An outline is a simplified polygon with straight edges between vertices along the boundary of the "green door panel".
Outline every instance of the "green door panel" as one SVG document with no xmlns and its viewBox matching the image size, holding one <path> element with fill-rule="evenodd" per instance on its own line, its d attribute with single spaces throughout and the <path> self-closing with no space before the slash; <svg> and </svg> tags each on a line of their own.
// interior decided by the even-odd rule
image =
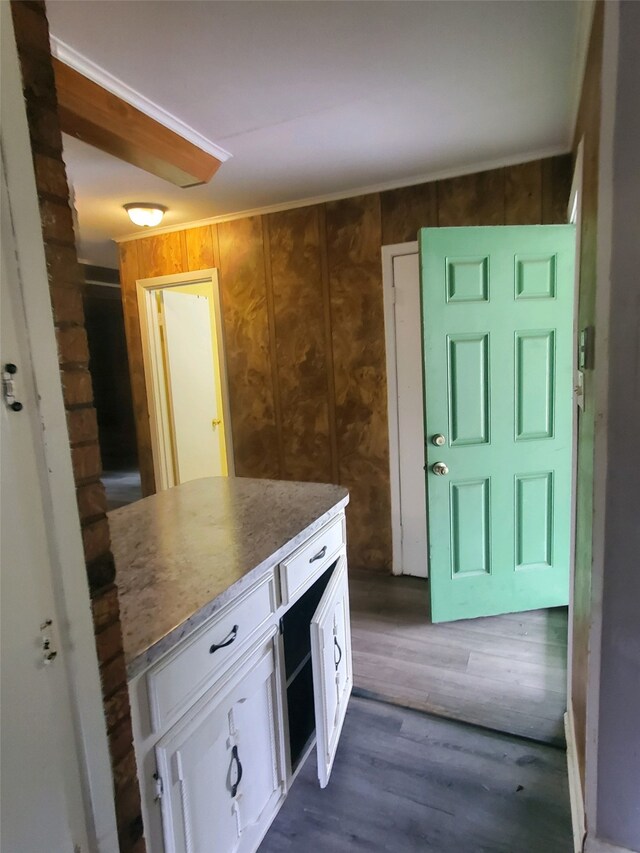
<svg viewBox="0 0 640 853">
<path fill-rule="evenodd" d="M 572 431 L 572 361 L 575 227 L 569 226 L 422 228 L 420 238 L 423 362 L 431 611 L 434 622 L 565 605 L 569 597 Z M 435 475 L 431 466 L 441 461 L 449 468 L 446 475 Z M 431 439 L 438 434 L 446 436 L 444 446 L 436 446 Z"/>
</svg>

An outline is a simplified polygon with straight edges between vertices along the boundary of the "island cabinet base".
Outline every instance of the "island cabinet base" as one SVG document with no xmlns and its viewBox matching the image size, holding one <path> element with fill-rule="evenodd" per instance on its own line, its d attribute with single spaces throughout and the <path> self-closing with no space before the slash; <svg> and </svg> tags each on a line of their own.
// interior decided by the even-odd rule
<svg viewBox="0 0 640 853">
<path fill-rule="evenodd" d="M 340 512 L 321 530 L 235 596 L 231 588 L 223 608 L 130 683 L 134 737 L 143 797 L 143 815 L 148 853 L 255 853 L 285 798 L 287 791 L 316 742 L 319 784 L 324 787 L 328 782 L 352 686 L 351 646 L 344 513 Z"/>
</svg>

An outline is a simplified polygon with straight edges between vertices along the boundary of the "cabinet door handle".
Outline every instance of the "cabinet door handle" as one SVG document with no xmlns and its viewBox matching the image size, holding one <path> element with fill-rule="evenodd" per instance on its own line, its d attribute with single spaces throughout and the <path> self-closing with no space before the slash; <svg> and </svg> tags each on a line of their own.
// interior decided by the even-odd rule
<svg viewBox="0 0 640 853">
<path fill-rule="evenodd" d="M 217 650 L 223 648 L 232 644 L 235 640 L 239 629 L 239 625 L 234 625 L 227 639 L 219 644 L 212 644 L 209 650 L 209 653 L 212 654 Z"/>
<path fill-rule="evenodd" d="M 325 545 L 316 555 L 311 558 L 310 557 L 309 563 L 313 563 L 315 561 L 324 557 L 327 551 L 327 546 Z"/>
<path fill-rule="evenodd" d="M 242 778 L 243 770 L 241 762 L 239 758 L 237 745 L 234 745 L 232 749 L 232 762 L 235 761 L 237 766 L 237 777 L 236 782 L 231 785 L 231 797 L 235 798 L 237 794 L 238 788 Z"/>
<path fill-rule="evenodd" d="M 336 671 L 338 671 L 339 666 L 342 659 L 342 654 L 343 656 L 342 650 L 338 642 L 337 637 L 334 636 L 334 641 L 335 647 L 338 651 L 339 655 L 337 661 L 335 659 L 335 648 L 334 650 L 334 659 Z"/>
</svg>

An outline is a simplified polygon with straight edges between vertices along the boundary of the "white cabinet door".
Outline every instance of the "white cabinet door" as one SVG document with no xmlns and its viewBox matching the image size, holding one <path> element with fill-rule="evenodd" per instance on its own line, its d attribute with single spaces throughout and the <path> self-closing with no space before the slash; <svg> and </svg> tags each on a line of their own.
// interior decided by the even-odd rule
<svg viewBox="0 0 640 853">
<path fill-rule="evenodd" d="M 254 849 L 264 827 L 262 819 L 271 820 L 272 810 L 282 793 L 282 788 L 277 745 L 276 686 L 273 645 L 257 656 L 239 674 L 233 686 L 220 696 L 203 697 L 196 710 L 173 728 L 156 746 L 158 770 L 163 781 L 162 814 L 166 853 L 231 853 Z"/>
<path fill-rule="evenodd" d="M 321 787 L 327 787 L 352 687 L 352 663 L 347 564 L 344 556 L 339 559 L 333 574 L 311 622 L 311 643 L 317 743 L 318 775 Z"/>
</svg>

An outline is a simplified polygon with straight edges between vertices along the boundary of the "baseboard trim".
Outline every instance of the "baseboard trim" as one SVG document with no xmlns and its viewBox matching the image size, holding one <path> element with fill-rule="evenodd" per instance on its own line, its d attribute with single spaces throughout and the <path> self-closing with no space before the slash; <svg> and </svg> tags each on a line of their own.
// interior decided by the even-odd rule
<svg viewBox="0 0 640 853">
<path fill-rule="evenodd" d="M 594 837 L 587 836 L 586 840 L 585 840 L 584 853 L 635 853 L 630 848 L 618 846 Z"/>
<path fill-rule="evenodd" d="M 565 735 L 567 747 L 567 763 L 572 825 L 573 831 L 573 847 L 574 853 L 583 853 L 585 843 L 586 827 L 584 801 L 577 757 L 577 748 L 574 721 L 571 709 L 564 714 Z"/>
</svg>

